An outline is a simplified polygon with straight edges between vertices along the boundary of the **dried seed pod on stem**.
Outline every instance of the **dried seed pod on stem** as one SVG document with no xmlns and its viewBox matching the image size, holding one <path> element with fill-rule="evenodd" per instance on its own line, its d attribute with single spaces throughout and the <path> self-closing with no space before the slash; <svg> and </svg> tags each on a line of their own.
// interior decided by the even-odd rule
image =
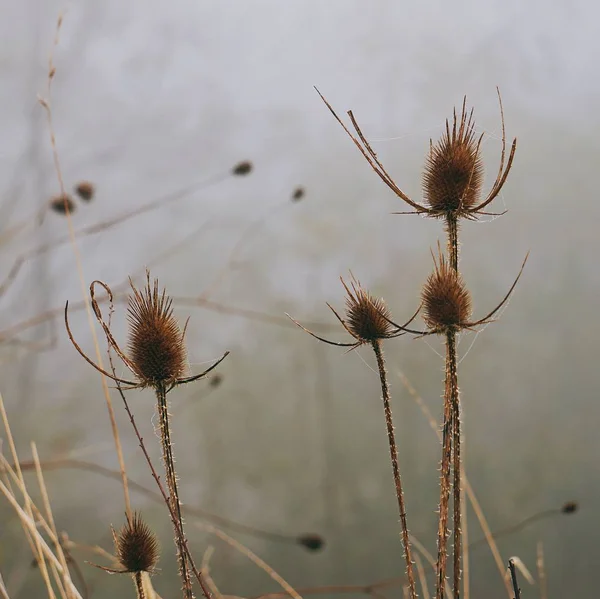
<svg viewBox="0 0 600 599">
<path fill-rule="evenodd" d="M 515 280 L 508 292 L 499 304 L 484 317 L 476 321 L 472 320 L 472 302 L 470 293 L 459 272 L 450 265 L 438 246 L 438 259 L 433 254 L 434 270 L 429 276 L 422 290 L 422 302 L 423 318 L 429 331 L 409 331 L 422 335 L 439 334 L 445 336 L 446 352 L 445 384 L 442 434 L 442 453 L 440 483 L 440 499 L 438 527 L 438 542 L 437 599 L 443 599 L 446 571 L 451 469 L 451 461 L 454 473 L 453 487 L 454 491 L 454 596 L 458 597 L 460 593 L 461 533 L 461 504 L 460 493 L 461 485 L 460 398 L 458 383 L 456 337 L 461 330 L 472 330 L 479 326 L 491 322 L 493 317 L 509 299 L 523 271 L 528 255 L 527 255 Z"/>
<path fill-rule="evenodd" d="M 399 326 L 392 323 L 389 310 L 382 299 L 374 298 L 353 276 L 349 287 L 341 278 L 342 285 L 346 291 L 346 305 L 345 318 L 341 317 L 332 306 L 328 305 L 345 330 L 356 340 L 350 343 L 334 342 L 319 336 L 304 327 L 298 322 L 292 319 L 298 326 L 320 341 L 333 345 L 353 349 L 366 344 L 371 345 L 376 357 L 380 380 L 388 440 L 401 525 L 401 531 L 409 590 L 412 599 L 417 598 L 411 547 L 407 525 L 406 512 L 391 407 L 391 400 L 383 350 L 382 341 L 402 335 L 406 326 L 417 316 L 419 309 L 404 326 Z"/>
<path fill-rule="evenodd" d="M 143 582 L 143 573 L 153 573 L 160 557 L 158 539 L 154 533 L 144 521 L 139 513 L 134 512 L 118 533 L 112 528 L 113 537 L 115 548 L 115 556 L 120 568 L 111 568 L 94 564 L 97 567 L 110 573 L 132 574 L 135 588 L 138 599 L 146 599 L 146 594 Z"/>
<path fill-rule="evenodd" d="M 100 281 L 94 281 L 89 288 L 93 311 L 105 334 L 110 347 L 119 357 L 134 376 L 134 381 L 120 379 L 101 368 L 83 352 L 74 339 L 68 321 L 68 301 L 65 307 L 65 323 L 70 340 L 82 357 L 98 371 L 130 389 L 151 387 L 155 391 L 160 422 L 160 433 L 170 502 L 175 516 L 174 528 L 180 574 L 186 599 L 193 597 L 191 578 L 187 562 L 185 537 L 172 447 L 168 408 L 167 394 L 177 386 L 197 380 L 207 375 L 227 356 L 228 351 L 214 364 L 202 374 L 184 377 L 187 364 L 184 340 L 185 330 L 181 331 L 173 313 L 172 302 L 164 290 L 160 293 L 157 279 L 151 284 L 148 270 L 146 287 L 140 291 L 130 282 L 133 294 L 129 296 L 128 317 L 130 327 L 129 344 L 129 355 L 125 354 L 114 339 L 109 326 L 104 320 L 98 303 L 95 297 L 95 289 L 97 285 L 104 289 L 112 303 L 112 293 L 108 285 Z"/>
</svg>

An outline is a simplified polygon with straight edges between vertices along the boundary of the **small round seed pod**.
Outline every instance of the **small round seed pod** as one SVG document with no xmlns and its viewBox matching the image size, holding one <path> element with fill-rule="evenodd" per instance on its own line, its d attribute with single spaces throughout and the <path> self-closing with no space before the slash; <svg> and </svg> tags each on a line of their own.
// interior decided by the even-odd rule
<svg viewBox="0 0 600 599">
<path fill-rule="evenodd" d="M 303 186 L 299 186 L 294 189 L 292 196 L 292 201 L 294 202 L 298 202 L 304 197 L 305 193 L 305 189 Z"/>
<path fill-rule="evenodd" d="M 95 187 L 91 182 L 87 181 L 80 181 L 75 187 L 75 191 L 78 197 L 84 201 L 88 202 L 92 200 L 95 192 Z"/>
<path fill-rule="evenodd" d="M 68 213 L 71 214 L 75 211 L 76 207 L 74 202 L 71 197 L 67 194 L 61 194 L 52 198 L 49 203 L 50 208 L 56 213 L 64 215 Z"/>
<path fill-rule="evenodd" d="M 434 271 L 428 278 L 422 290 L 423 318 L 428 328 L 433 331 L 442 333 L 451 330 L 455 331 L 469 325 L 472 314 L 472 303 L 471 296 L 460 274 L 450 267 L 441 253 L 435 265 Z"/>
<path fill-rule="evenodd" d="M 249 161 L 242 161 L 233 167 L 232 173 L 237 176 L 244 176 L 248 174 L 252 171 L 253 167 L 252 163 Z"/>
<path fill-rule="evenodd" d="M 579 506 L 577 502 L 575 501 L 567 501 L 561 508 L 561 512 L 565 514 L 570 514 L 574 513 L 578 510 Z"/>
<path fill-rule="evenodd" d="M 151 287 L 149 274 L 146 286 L 141 292 L 131 285 L 133 293 L 129 296 L 128 317 L 130 326 L 129 337 L 129 358 L 133 369 L 142 387 L 173 384 L 186 370 L 186 352 L 182 333 L 173 314 L 172 299 L 166 295 L 166 291 L 159 292 L 157 279 Z"/>
<path fill-rule="evenodd" d="M 425 164 L 423 179 L 424 202 L 434 215 L 444 216 L 449 213 L 467 216 L 468 210 L 478 204 L 481 193 L 484 175 L 484 169 L 479 152 L 479 141 L 475 138 L 474 124 L 471 119 L 472 113 L 468 117 L 464 105 L 460 123 L 457 128 L 457 119 L 455 113 L 452 131 L 446 122 L 446 131 L 442 137 L 431 149 Z"/>
<path fill-rule="evenodd" d="M 324 548 L 325 542 L 322 536 L 317 534 L 312 533 L 308 533 L 301 536 L 297 539 L 298 543 L 304 547 L 311 552 L 317 552 Z"/>
<path fill-rule="evenodd" d="M 131 520 L 127 522 L 115 537 L 116 552 L 116 556 L 125 571 L 130 573 L 149 572 L 153 571 L 159 559 L 159 544 L 156 536 L 142 519 L 139 513 L 134 513 Z"/>
<path fill-rule="evenodd" d="M 353 281 L 350 288 L 342 281 L 347 292 L 346 303 L 346 325 L 350 333 L 358 340 L 365 343 L 371 343 L 378 340 L 389 338 L 394 328 L 389 321 L 390 313 L 383 299 L 375 298 L 361 286 L 357 281 Z"/>
</svg>

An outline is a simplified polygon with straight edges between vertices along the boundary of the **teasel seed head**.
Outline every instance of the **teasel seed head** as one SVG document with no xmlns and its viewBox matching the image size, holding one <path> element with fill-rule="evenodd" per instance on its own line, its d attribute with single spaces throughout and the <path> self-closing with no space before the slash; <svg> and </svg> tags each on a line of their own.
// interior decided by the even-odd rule
<svg viewBox="0 0 600 599">
<path fill-rule="evenodd" d="M 579 506 L 578 502 L 576 501 L 569 501 L 565 503 L 564 503 L 562 507 L 561 508 L 561 512 L 565 514 L 570 514 L 574 513 L 578 510 Z"/>
<path fill-rule="evenodd" d="M 159 559 L 159 545 L 157 537 L 143 520 L 139 513 L 134 513 L 131 518 L 115 536 L 116 557 L 125 571 L 130 573 L 147 572 L 152 572 L 155 568 Z"/>
<path fill-rule="evenodd" d="M 252 171 L 253 167 L 252 163 L 249 161 L 242 161 L 233 167 L 232 173 L 237 176 L 244 176 L 248 174 Z"/>
<path fill-rule="evenodd" d="M 472 313 L 472 301 L 471 296 L 460 274 L 450 267 L 443 254 L 440 252 L 438 259 L 434 261 L 434 271 L 428 278 L 422 290 L 422 302 L 423 318 L 428 328 L 433 332 L 443 333 L 449 331 L 456 331 L 469 326 Z"/>
<path fill-rule="evenodd" d="M 305 189 L 303 186 L 299 186 L 294 189 L 294 190 L 292 194 L 292 201 L 294 202 L 298 202 L 304 197 L 305 193 Z"/>
<path fill-rule="evenodd" d="M 75 187 L 75 191 L 78 197 L 83 200 L 87 202 L 92 200 L 95 192 L 95 187 L 91 182 L 87 181 L 80 181 Z"/>
<path fill-rule="evenodd" d="M 68 213 L 71 214 L 75 211 L 76 207 L 74 202 L 71 197 L 67 194 L 59 194 L 51 199 L 49 203 L 50 208 L 56 213 L 64 215 Z"/>
<path fill-rule="evenodd" d="M 166 290 L 160 292 L 157 278 L 151 286 L 149 273 L 147 273 L 147 284 L 143 290 L 136 289 L 131 282 L 132 294 L 129 298 L 128 311 L 128 318 L 130 326 L 128 348 L 131 365 L 142 387 L 174 384 L 185 372 L 187 365 L 186 353 L 183 335 L 173 314 L 172 299 L 166 295 Z"/>
<path fill-rule="evenodd" d="M 297 542 L 311 552 L 316 552 L 322 550 L 325 544 L 325 540 L 321 535 L 314 533 L 308 533 L 298 537 Z"/>
<path fill-rule="evenodd" d="M 371 343 L 377 340 L 389 338 L 393 332 L 394 328 L 390 322 L 390 312 L 383 299 L 373 297 L 370 293 L 363 288 L 357 280 L 353 278 L 350 287 L 341 279 L 347 293 L 346 302 L 346 318 L 345 323 L 352 336 L 364 343 Z"/>
<path fill-rule="evenodd" d="M 461 216 L 468 216 L 468 210 L 474 208 L 479 203 L 484 175 L 484 169 L 479 150 L 480 140 L 475 137 L 475 126 L 472 120 L 472 111 L 468 116 L 464 103 L 459 124 L 457 121 L 457 116 L 455 111 L 452 130 L 446 120 L 446 131 L 438 142 L 432 146 L 426 161 L 423 178 L 424 202 L 431 212 L 432 216 L 444 216 L 450 214 Z"/>
</svg>

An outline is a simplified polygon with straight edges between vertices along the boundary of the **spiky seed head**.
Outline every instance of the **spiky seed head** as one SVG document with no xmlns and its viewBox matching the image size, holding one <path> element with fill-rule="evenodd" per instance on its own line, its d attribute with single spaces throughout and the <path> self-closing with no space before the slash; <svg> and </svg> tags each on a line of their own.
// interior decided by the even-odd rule
<svg viewBox="0 0 600 599">
<path fill-rule="evenodd" d="M 292 196 L 292 200 L 293 202 L 297 202 L 301 200 L 304 196 L 305 194 L 305 190 L 303 186 L 297 186 L 293 192 Z"/>
<path fill-rule="evenodd" d="M 50 208 L 56 213 L 64 215 L 68 213 L 71 214 L 75 211 L 76 207 L 74 202 L 71 197 L 67 194 L 59 194 L 51 199 L 49 203 Z"/>
<path fill-rule="evenodd" d="M 233 167 L 232 172 L 235 176 L 243 176 L 248 174 L 252 171 L 253 167 L 252 163 L 249 161 L 242 161 Z"/>
<path fill-rule="evenodd" d="M 131 517 L 115 537 L 116 552 L 116 556 L 125 571 L 133 573 L 142 572 L 152 572 L 159 560 L 159 545 L 157 537 L 143 520 L 139 513 L 134 513 Z"/>
<path fill-rule="evenodd" d="M 455 112 L 452 130 L 446 120 L 446 130 L 439 141 L 432 146 L 425 165 L 423 179 L 424 202 L 436 215 L 443 216 L 451 212 L 463 217 L 467 210 L 476 206 L 480 197 L 484 175 L 484 169 L 479 150 L 479 143 L 475 136 L 475 126 L 472 120 L 472 111 L 468 116 L 463 103 L 460 123 L 457 123 L 457 117 Z"/>
<path fill-rule="evenodd" d="M 435 264 L 434 272 L 430 274 L 422 290 L 423 316 L 425 323 L 430 330 L 442 333 L 451 330 L 457 330 L 464 327 L 470 321 L 472 314 L 472 301 L 471 296 L 460 274 L 451 267 L 441 253 Z"/>
<path fill-rule="evenodd" d="M 325 546 L 325 541 L 321 535 L 313 533 L 307 533 L 298 537 L 298 543 L 304 547 L 311 552 L 316 552 L 321 550 Z"/>
<path fill-rule="evenodd" d="M 357 339 L 365 343 L 388 338 L 393 328 L 389 321 L 390 313 L 383 299 L 374 297 L 361 286 L 359 282 L 353 279 L 350 288 L 341 280 L 347 292 L 346 301 L 346 326 Z"/>
<path fill-rule="evenodd" d="M 561 512 L 565 514 L 570 514 L 575 513 L 578 509 L 579 507 L 578 502 L 574 501 L 567 501 L 561 508 Z"/>
<path fill-rule="evenodd" d="M 147 272 L 147 283 L 144 289 L 138 291 L 131 282 L 132 293 L 129 298 L 128 308 L 129 334 L 129 359 L 142 387 L 172 384 L 183 375 L 186 369 L 186 353 L 183 335 L 173 314 L 172 299 L 166 295 L 166 290 L 160 292 L 157 278 L 151 286 L 149 274 Z"/>
<path fill-rule="evenodd" d="M 75 187 L 75 191 L 79 198 L 87 202 L 88 201 L 92 200 L 95 192 L 95 187 L 91 182 L 87 181 L 80 181 Z"/>
</svg>

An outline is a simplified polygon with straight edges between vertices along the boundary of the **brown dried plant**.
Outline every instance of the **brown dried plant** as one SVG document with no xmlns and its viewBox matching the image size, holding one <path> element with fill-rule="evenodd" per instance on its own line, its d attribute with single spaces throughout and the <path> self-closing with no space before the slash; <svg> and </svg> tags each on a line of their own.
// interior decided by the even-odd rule
<svg viewBox="0 0 600 599">
<path fill-rule="evenodd" d="M 413 332 L 419 335 L 442 334 L 446 339 L 446 366 L 440 495 L 440 508 L 438 532 L 438 574 L 436 599 L 444 599 L 445 581 L 448 508 L 450 489 L 450 462 L 453 457 L 454 519 L 454 575 L 453 594 L 455 599 L 460 597 L 461 559 L 461 446 L 460 412 L 457 371 L 456 334 L 463 329 L 471 329 L 489 322 L 508 299 L 522 272 L 500 304 L 485 317 L 476 321 L 471 321 L 472 307 L 471 297 L 458 271 L 459 253 L 458 229 L 460 219 L 477 220 L 483 215 L 494 214 L 484 211 L 501 192 L 512 166 L 516 149 L 516 137 L 506 160 L 506 136 L 504 114 L 500 93 L 497 89 L 500 108 L 502 135 L 502 146 L 499 166 L 495 180 L 487 196 L 481 200 L 484 170 L 480 152 L 483 135 L 476 136 L 473 110 L 467 112 L 465 96 L 459 118 L 454 110 L 452 127 L 447 119 L 444 133 L 437 143 L 431 142 L 423 173 L 423 203 L 415 202 L 394 182 L 365 137 L 352 112 L 347 112 L 357 137 L 348 129 L 321 93 L 317 91 L 324 102 L 375 172 L 392 191 L 413 209 L 409 213 L 444 219 L 448 252 L 447 261 L 441 253 L 435 267 L 424 288 L 422 296 L 423 314 L 428 330 L 424 332 L 411 331 L 390 321 L 397 332 Z"/>
<path fill-rule="evenodd" d="M 90 287 L 90 299 L 95 316 L 102 327 L 110 347 L 119 357 L 134 376 L 134 382 L 119 378 L 100 367 L 84 353 L 73 337 L 68 320 L 68 301 L 65 307 L 65 323 L 69 338 L 80 355 L 98 371 L 128 389 L 152 387 L 156 395 L 160 424 L 160 434 L 171 508 L 175 516 L 174 527 L 180 573 L 186 599 L 193 597 L 191 579 L 186 551 L 186 543 L 172 447 L 168 408 L 167 394 L 176 387 L 199 379 L 207 375 L 227 356 L 228 351 L 215 363 L 201 374 L 184 377 L 187 363 L 184 339 L 185 329 L 181 331 L 173 313 L 172 301 L 165 291 L 160 292 L 157 278 L 152 285 L 148 270 L 146 286 L 140 291 L 130 282 L 132 292 L 128 302 L 129 337 L 128 345 L 129 355 L 125 354 L 114 339 L 109 326 L 104 320 L 95 295 L 95 289 L 97 285 L 104 289 L 112 303 L 112 293 L 108 285 L 100 281 L 94 281 Z"/>
<path fill-rule="evenodd" d="M 128 574 L 132 575 L 136 591 L 137 599 L 147 599 L 147 594 L 144 585 L 143 573 L 153 574 L 160 556 L 158 538 L 138 513 L 134 512 L 118 532 L 111 528 L 115 547 L 115 559 L 120 567 L 114 568 L 92 564 L 108 573 Z"/>
<path fill-rule="evenodd" d="M 370 344 L 375 354 L 380 380 L 390 455 L 401 524 L 401 533 L 410 595 L 413 599 L 417 597 L 412 555 L 406 516 L 406 511 L 391 409 L 391 399 L 382 344 L 383 340 L 390 339 L 404 334 L 406 328 L 418 314 L 419 309 L 405 325 L 399 326 L 392 323 L 389 310 L 383 299 L 374 298 L 353 276 L 349 287 L 341 277 L 346 294 L 346 305 L 345 318 L 341 317 L 331 305 L 327 304 L 347 332 L 356 340 L 349 343 L 331 341 L 317 335 L 303 326 L 297 321 L 292 319 L 298 326 L 315 338 L 331 345 L 342 347 L 349 347 L 351 351 L 362 345 Z"/>
</svg>

